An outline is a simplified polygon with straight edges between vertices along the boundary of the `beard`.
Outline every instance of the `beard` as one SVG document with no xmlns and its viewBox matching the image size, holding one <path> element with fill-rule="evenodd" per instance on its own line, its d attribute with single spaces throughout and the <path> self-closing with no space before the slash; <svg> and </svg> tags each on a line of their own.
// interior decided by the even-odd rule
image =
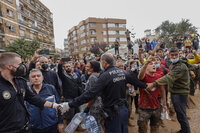
<svg viewBox="0 0 200 133">
<path fill-rule="evenodd" d="M 16 75 L 16 71 L 12 69 L 11 72 L 10 70 L 11 75 L 15 77 Z"/>
<path fill-rule="evenodd" d="M 72 71 L 72 69 L 67 69 L 66 71 L 67 73 L 71 73 Z"/>
</svg>

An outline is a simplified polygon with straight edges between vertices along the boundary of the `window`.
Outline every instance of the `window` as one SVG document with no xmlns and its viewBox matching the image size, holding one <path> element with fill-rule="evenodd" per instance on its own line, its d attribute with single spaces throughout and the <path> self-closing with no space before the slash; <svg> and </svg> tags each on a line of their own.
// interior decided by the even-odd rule
<svg viewBox="0 0 200 133">
<path fill-rule="evenodd" d="M 13 13 L 14 12 L 8 9 L 7 10 L 7 14 L 8 16 L 13 18 L 14 17 Z"/>
<path fill-rule="evenodd" d="M 18 18 L 19 20 L 24 21 L 21 14 L 22 13 L 18 13 Z"/>
<path fill-rule="evenodd" d="M 77 49 L 75 49 L 74 52 L 79 52 L 79 50 Z"/>
<path fill-rule="evenodd" d="M 81 45 L 86 43 L 86 40 L 82 40 L 81 43 Z"/>
<path fill-rule="evenodd" d="M 116 33 L 116 31 L 108 31 L 108 34 L 111 35 L 115 35 Z"/>
<path fill-rule="evenodd" d="M 74 37 L 73 40 L 77 40 L 77 37 Z"/>
<path fill-rule="evenodd" d="M 107 42 L 107 38 L 104 38 L 104 42 Z"/>
<path fill-rule="evenodd" d="M 120 40 L 120 38 L 117 38 L 114 40 L 119 42 Z"/>
<path fill-rule="evenodd" d="M 103 24 L 103 28 L 106 28 L 106 24 Z"/>
<path fill-rule="evenodd" d="M 38 12 L 40 5 L 39 4 L 36 4 L 36 9 Z"/>
<path fill-rule="evenodd" d="M 74 47 L 78 46 L 78 44 L 76 43 L 74 43 Z"/>
<path fill-rule="evenodd" d="M 96 38 L 91 38 L 91 42 L 95 42 L 96 40 Z"/>
<path fill-rule="evenodd" d="M 20 30 L 19 32 L 21 37 L 24 37 L 25 35 L 25 31 L 24 30 Z"/>
<path fill-rule="evenodd" d="M 126 28 L 126 24 L 119 24 L 119 27 L 122 28 Z"/>
<path fill-rule="evenodd" d="M 13 1 L 11 0 L 7 0 L 11 3 L 13 3 Z"/>
<path fill-rule="evenodd" d="M 86 51 L 86 47 L 82 47 L 84 48 L 81 48 L 81 51 Z"/>
<path fill-rule="evenodd" d="M 127 40 L 127 38 L 120 38 L 121 43 L 122 42 L 126 42 Z"/>
<path fill-rule="evenodd" d="M 19 6 L 20 4 L 19 5 L 19 0 L 16 0 L 16 5 Z"/>
<path fill-rule="evenodd" d="M 115 25 L 114 23 L 108 23 L 108 28 L 112 28 L 116 26 Z"/>
<path fill-rule="evenodd" d="M 81 31 L 85 29 L 85 26 L 84 25 L 80 27 L 80 29 Z"/>
<path fill-rule="evenodd" d="M 116 35 L 119 35 L 120 34 L 119 31 L 116 31 Z"/>
<path fill-rule="evenodd" d="M 34 34 L 32 33 L 30 33 L 30 39 L 34 39 Z"/>
<path fill-rule="evenodd" d="M 34 25 L 34 22 L 30 21 L 28 22 L 31 26 Z"/>
<path fill-rule="evenodd" d="M 72 34 L 75 35 L 76 33 L 75 29 Z"/>
<path fill-rule="evenodd" d="M 106 35 L 107 33 L 107 31 L 103 31 L 103 35 Z"/>
<path fill-rule="evenodd" d="M 10 43 L 14 43 L 16 41 L 14 40 L 10 40 Z"/>
<path fill-rule="evenodd" d="M 125 35 L 126 34 L 125 31 L 119 31 L 120 36 L 121 35 Z"/>
<path fill-rule="evenodd" d="M 94 27 L 96 25 L 93 23 L 89 23 L 89 27 Z"/>
<path fill-rule="evenodd" d="M 15 26 L 11 25 L 9 27 L 9 31 L 11 32 L 15 32 Z"/>
<path fill-rule="evenodd" d="M 96 30 L 90 30 L 90 34 L 92 35 L 96 34 Z"/>
<path fill-rule="evenodd" d="M 80 37 L 81 38 L 85 36 L 87 34 L 85 32 L 81 34 Z"/>
<path fill-rule="evenodd" d="M 115 28 L 116 26 L 118 29 L 119 25 L 120 24 L 115 24 Z"/>
<path fill-rule="evenodd" d="M 114 42 L 117 41 L 115 40 L 120 41 L 120 38 L 109 38 L 109 42 Z"/>
</svg>

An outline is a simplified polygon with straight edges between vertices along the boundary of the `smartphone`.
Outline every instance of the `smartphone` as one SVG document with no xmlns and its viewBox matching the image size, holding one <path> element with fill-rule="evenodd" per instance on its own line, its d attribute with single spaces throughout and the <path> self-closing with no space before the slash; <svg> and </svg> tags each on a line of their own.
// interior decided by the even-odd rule
<svg viewBox="0 0 200 133">
<path fill-rule="evenodd" d="M 39 55 L 49 55 L 49 49 L 41 49 L 43 50 L 39 51 Z"/>
</svg>

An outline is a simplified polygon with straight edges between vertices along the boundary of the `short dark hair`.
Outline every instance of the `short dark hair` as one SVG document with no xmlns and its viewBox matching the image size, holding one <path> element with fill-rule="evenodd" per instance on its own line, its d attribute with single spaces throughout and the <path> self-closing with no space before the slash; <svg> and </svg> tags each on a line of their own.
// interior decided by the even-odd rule
<svg viewBox="0 0 200 133">
<path fill-rule="evenodd" d="M 21 58 L 19 57 L 21 56 L 16 53 L 12 52 L 4 52 L 6 53 L 1 53 L 0 56 L 0 68 L 4 69 L 5 67 L 5 65 L 12 64 L 15 60 L 16 56 L 17 57 Z"/>
<path fill-rule="evenodd" d="M 101 59 L 105 61 L 110 65 L 114 65 L 114 59 L 113 55 L 109 53 L 106 53 L 101 56 L 103 58 Z"/>
<path fill-rule="evenodd" d="M 160 48 L 156 50 L 156 53 L 160 51 L 164 51 L 162 50 L 164 49 Z"/>
<path fill-rule="evenodd" d="M 155 56 L 155 58 L 160 60 L 161 62 L 161 58 L 159 56 Z"/>
<path fill-rule="evenodd" d="M 100 68 L 100 63 L 97 61 L 91 61 L 89 62 L 91 66 L 91 67 L 93 70 L 93 71 L 98 73 L 98 71 L 99 73 L 101 69 Z"/>
<path fill-rule="evenodd" d="M 179 52 L 178 48 L 174 47 L 172 47 L 171 49 L 170 47 L 169 53 L 174 52 Z"/>
</svg>

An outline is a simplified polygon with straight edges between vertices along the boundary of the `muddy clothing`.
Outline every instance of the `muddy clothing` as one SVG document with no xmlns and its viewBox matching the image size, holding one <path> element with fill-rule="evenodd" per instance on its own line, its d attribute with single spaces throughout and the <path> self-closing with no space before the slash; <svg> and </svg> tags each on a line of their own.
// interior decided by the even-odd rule
<svg viewBox="0 0 200 133">
<path fill-rule="evenodd" d="M 171 100 L 175 110 L 177 118 L 181 126 L 181 133 L 190 133 L 190 127 L 187 116 L 186 111 L 187 101 L 188 95 L 172 94 L 171 96 Z"/>
<path fill-rule="evenodd" d="M 189 87 L 190 83 L 189 69 L 190 70 L 194 70 L 199 69 L 199 66 L 194 66 L 196 65 L 189 64 L 185 58 L 181 58 L 177 63 L 174 63 L 171 65 L 169 73 L 163 77 L 159 79 L 154 82 L 154 85 L 164 85 L 168 84 L 168 89 L 171 93 L 171 100 L 173 104 L 177 117 L 178 120 L 181 126 L 181 132 L 184 133 L 190 133 L 190 128 L 187 117 L 186 112 L 187 98 L 190 91 Z"/>
<path fill-rule="evenodd" d="M 199 69 L 199 67 L 192 64 L 189 64 L 186 58 L 182 58 L 176 63 L 172 63 L 169 73 L 163 77 L 159 79 L 154 82 L 154 86 L 161 85 L 168 85 L 168 88 L 169 92 L 177 94 L 189 94 L 190 88 L 189 90 L 190 81 L 189 70 L 194 71 Z"/>
<path fill-rule="evenodd" d="M 160 104 L 158 100 L 158 96 L 160 95 L 160 87 L 156 87 L 154 91 L 151 91 L 148 93 L 141 88 L 139 88 L 140 93 L 139 104 L 138 102 L 139 108 L 144 109 L 155 109 L 160 108 Z M 160 75 L 156 73 L 155 74 L 154 76 L 151 76 L 147 74 L 146 73 L 144 79 L 142 81 L 145 83 L 151 83 L 160 78 L 161 78 L 161 75 Z"/>
<path fill-rule="evenodd" d="M 147 133 L 148 126 L 148 122 L 150 119 L 150 127 L 151 133 L 159 133 L 158 129 L 159 129 L 160 113 L 161 113 L 160 108 L 156 109 L 157 110 L 146 109 L 144 110 L 139 108 L 138 112 L 139 114 L 137 123 L 138 125 L 138 129 L 139 133 Z"/>
</svg>

